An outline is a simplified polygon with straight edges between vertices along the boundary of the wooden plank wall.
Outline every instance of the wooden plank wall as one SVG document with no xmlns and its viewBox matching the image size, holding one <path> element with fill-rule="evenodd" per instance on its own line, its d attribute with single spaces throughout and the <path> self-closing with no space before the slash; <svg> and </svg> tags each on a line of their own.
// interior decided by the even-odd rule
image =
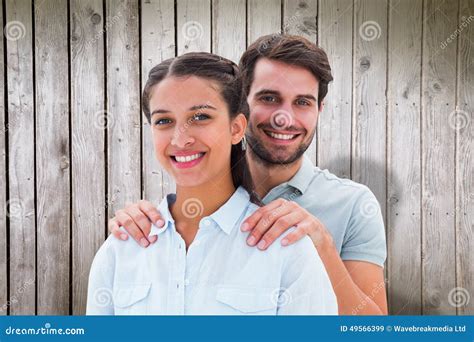
<svg viewBox="0 0 474 342">
<path fill-rule="evenodd" d="M 94 253 L 107 236 L 107 220 L 118 209 L 142 197 L 159 203 L 163 195 L 174 190 L 174 183 L 155 161 L 149 125 L 141 114 L 140 94 L 151 68 L 162 60 L 190 51 L 210 51 L 237 61 L 245 47 L 261 35 L 282 32 L 301 35 L 321 45 L 327 52 L 333 69 L 334 81 L 330 86 L 315 138 L 307 153 L 314 163 L 336 174 L 368 185 L 378 197 L 386 223 L 388 258 L 385 271 L 391 314 L 474 314 L 474 267 L 472 262 L 474 207 L 473 127 L 474 95 L 474 0 L 191 0 L 0 0 L 0 21 L 4 30 L 0 43 L 0 251 L 0 314 L 84 314 L 88 272 Z"/>
</svg>

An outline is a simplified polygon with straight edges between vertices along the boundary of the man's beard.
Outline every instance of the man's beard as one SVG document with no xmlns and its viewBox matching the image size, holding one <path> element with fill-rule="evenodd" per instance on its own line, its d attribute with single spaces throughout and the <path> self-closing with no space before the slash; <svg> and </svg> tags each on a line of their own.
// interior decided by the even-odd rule
<svg viewBox="0 0 474 342">
<path fill-rule="evenodd" d="M 251 151 L 249 152 L 254 155 L 256 161 L 267 167 L 276 167 L 280 165 L 286 165 L 291 164 L 298 160 L 304 153 L 308 149 L 312 142 L 316 129 L 311 132 L 310 136 L 299 145 L 295 152 L 288 156 L 283 158 L 274 155 L 271 150 L 268 150 L 258 138 L 253 125 L 249 123 L 247 131 L 246 138 L 248 145 Z M 282 150 L 286 147 L 281 147 Z M 280 149 L 277 146 L 276 149 Z"/>
</svg>

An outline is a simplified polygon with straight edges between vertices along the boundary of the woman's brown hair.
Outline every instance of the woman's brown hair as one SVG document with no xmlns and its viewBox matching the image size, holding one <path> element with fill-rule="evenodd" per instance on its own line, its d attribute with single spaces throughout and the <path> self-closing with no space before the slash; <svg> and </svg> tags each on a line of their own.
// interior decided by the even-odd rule
<svg viewBox="0 0 474 342">
<path fill-rule="evenodd" d="M 220 93 L 228 108 L 229 114 L 231 119 L 235 118 L 241 112 L 248 120 L 249 110 L 246 100 L 243 95 L 242 81 L 238 66 L 233 62 L 227 59 L 214 54 L 203 52 L 190 52 L 174 58 L 168 59 L 153 67 L 149 73 L 142 95 L 142 107 L 149 124 L 151 120 L 149 105 L 153 87 L 168 77 L 178 77 L 195 76 L 210 80 L 216 83 L 219 87 Z M 235 187 L 241 186 L 247 190 L 251 195 L 252 201 L 258 202 L 254 191 L 245 156 L 245 152 L 242 148 L 240 144 L 232 145 L 231 152 L 231 169 L 233 182 Z"/>
</svg>

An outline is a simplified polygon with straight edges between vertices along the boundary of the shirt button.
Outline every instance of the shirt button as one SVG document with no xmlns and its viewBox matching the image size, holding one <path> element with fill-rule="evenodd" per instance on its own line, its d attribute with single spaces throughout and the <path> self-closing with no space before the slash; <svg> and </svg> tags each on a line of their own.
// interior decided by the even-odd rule
<svg viewBox="0 0 474 342">
<path fill-rule="evenodd" d="M 199 246 L 201 242 L 199 241 L 201 240 L 195 240 L 193 243 L 194 246 Z"/>
<path fill-rule="evenodd" d="M 185 283 L 184 281 L 185 286 L 188 286 L 190 283 L 189 279 L 185 279 Z"/>
<path fill-rule="evenodd" d="M 208 227 L 212 224 L 211 223 L 210 219 L 206 219 L 203 221 L 203 225 L 207 227 Z"/>
</svg>

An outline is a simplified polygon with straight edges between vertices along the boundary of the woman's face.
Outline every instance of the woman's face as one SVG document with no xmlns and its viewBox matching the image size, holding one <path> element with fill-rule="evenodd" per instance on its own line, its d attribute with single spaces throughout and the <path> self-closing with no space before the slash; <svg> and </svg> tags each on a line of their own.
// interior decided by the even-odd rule
<svg viewBox="0 0 474 342">
<path fill-rule="evenodd" d="M 244 134 L 246 122 L 241 113 L 237 119 L 230 120 L 227 106 L 223 99 L 215 82 L 194 76 L 187 77 L 168 77 L 153 87 L 150 99 L 151 125 L 156 156 L 158 161 L 174 179 L 177 185 L 186 187 L 197 186 L 211 182 L 219 182 L 223 176 L 229 176 L 231 171 L 230 163 L 231 145 L 239 142 Z"/>
</svg>

